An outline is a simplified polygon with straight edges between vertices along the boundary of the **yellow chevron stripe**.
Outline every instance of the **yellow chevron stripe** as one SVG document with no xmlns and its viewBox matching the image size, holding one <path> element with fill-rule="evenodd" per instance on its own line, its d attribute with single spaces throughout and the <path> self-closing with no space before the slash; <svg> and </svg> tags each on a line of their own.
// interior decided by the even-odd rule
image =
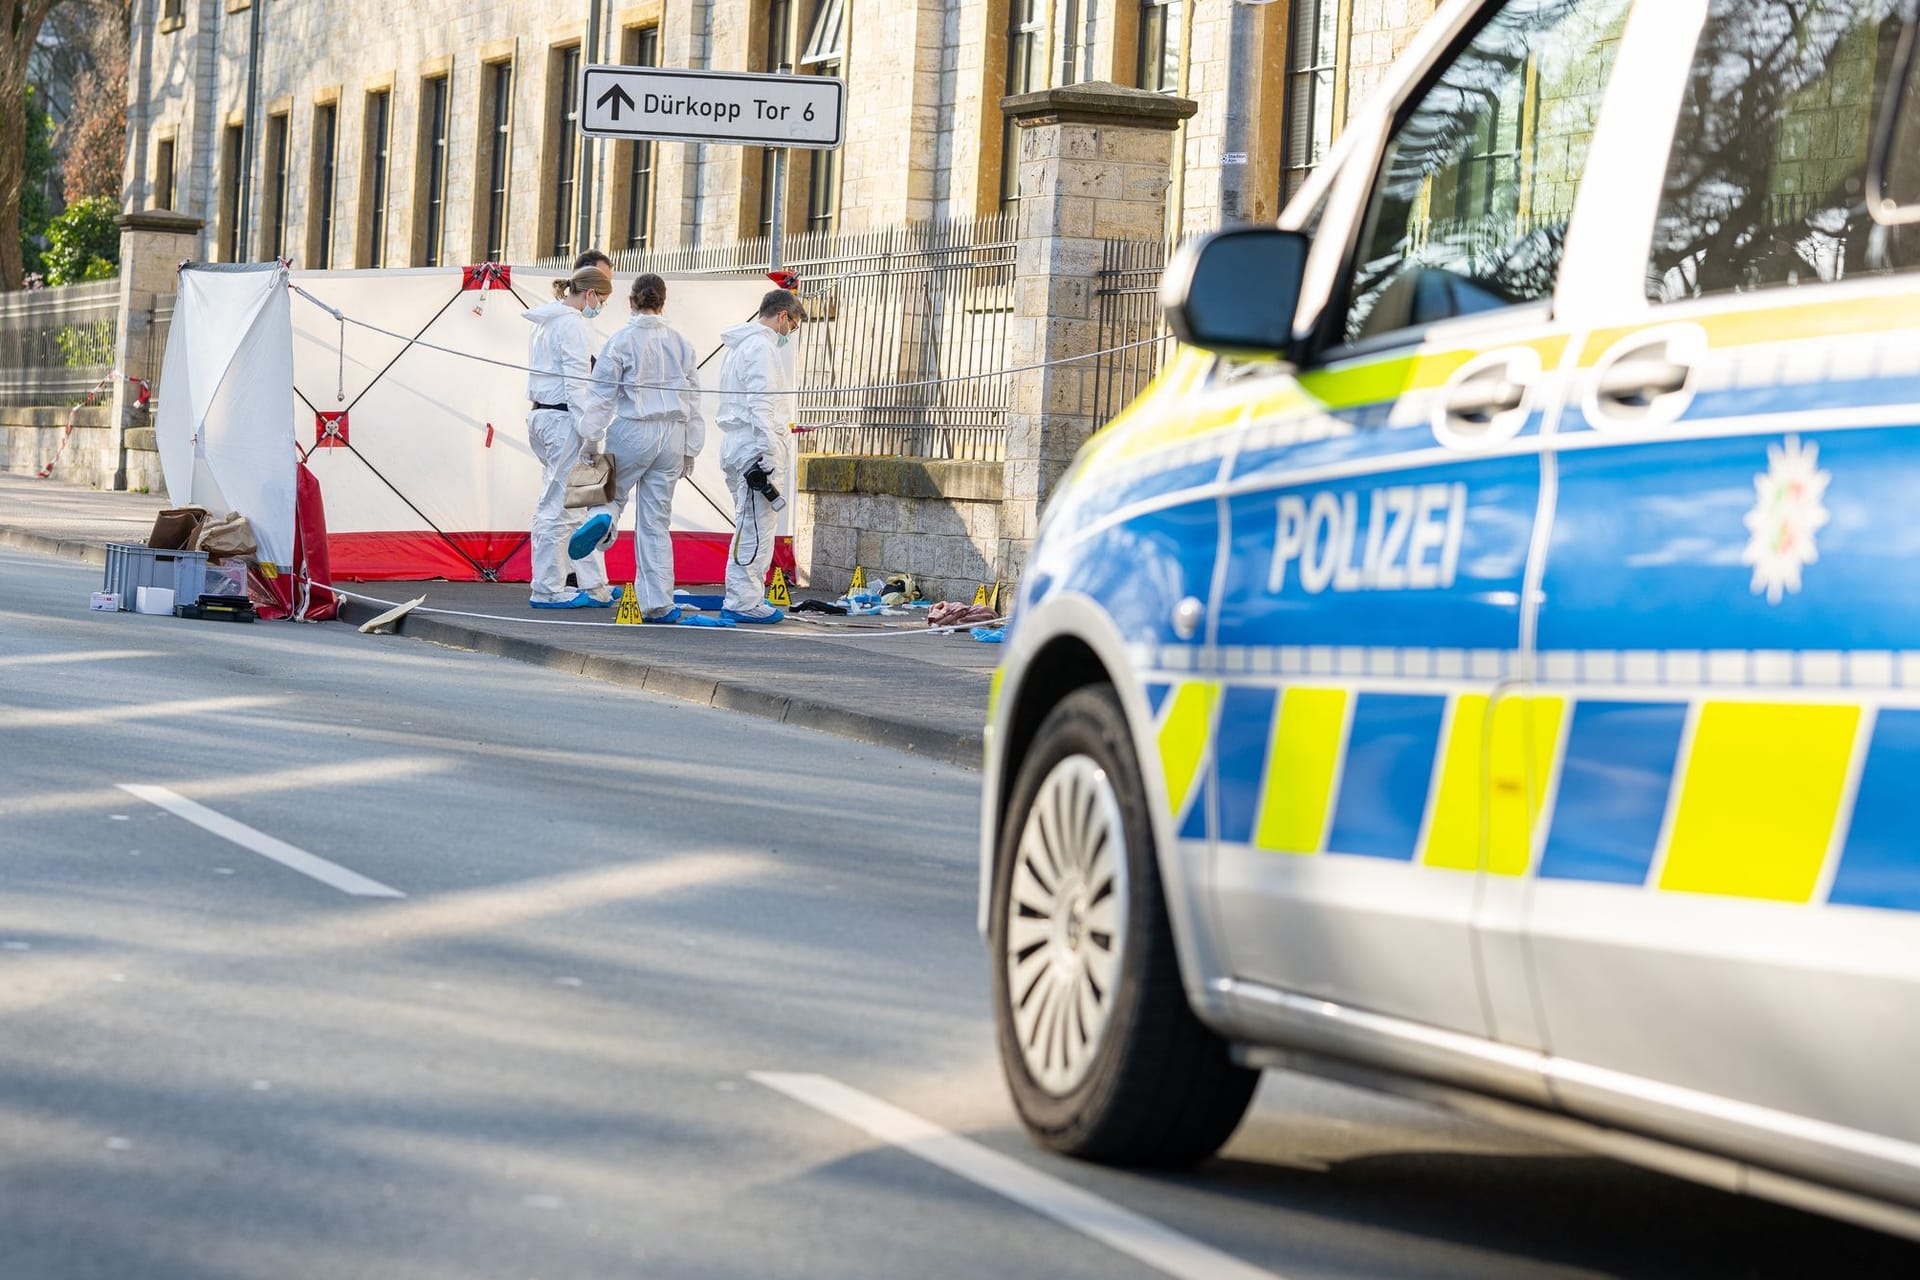
<svg viewBox="0 0 1920 1280">
<path fill-rule="evenodd" d="M 1307 854 L 1320 853 L 1337 770 L 1343 753 L 1347 710 L 1352 693 L 1342 688 L 1285 688 L 1272 730 L 1263 793 L 1254 836 L 1255 847 L 1270 851 Z"/>
<path fill-rule="evenodd" d="M 1448 735 L 1442 747 L 1441 777 L 1421 861 L 1430 866 L 1511 876 L 1524 876 L 1530 867 L 1534 821 L 1539 814 L 1557 745 L 1566 700 L 1558 697 L 1501 697 L 1494 705 L 1492 731 L 1487 733 L 1487 695 L 1462 695 L 1455 699 Z M 1491 785 L 1486 780 L 1485 766 L 1491 761 Z"/>
<path fill-rule="evenodd" d="M 1706 702 L 1699 711 L 1692 746 L 1681 777 L 1681 794 L 1659 886 L 1660 890 L 1742 896 L 1803 903 L 1811 900 L 1838 814 L 1860 713 L 1859 706 Z"/>
<path fill-rule="evenodd" d="M 1176 820 L 1184 813 L 1194 790 L 1212 733 L 1221 687 L 1217 681 L 1188 681 L 1180 684 L 1169 696 L 1158 734 L 1158 745 L 1170 813 Z"/>
</svg>

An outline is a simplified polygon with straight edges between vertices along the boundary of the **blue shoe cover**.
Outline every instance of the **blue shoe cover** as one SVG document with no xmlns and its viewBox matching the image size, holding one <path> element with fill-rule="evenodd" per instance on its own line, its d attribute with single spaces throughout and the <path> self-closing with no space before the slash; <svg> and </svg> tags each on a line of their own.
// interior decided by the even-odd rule
<svg viewBox="0 0 1920 1280">
<path fill-rule="evenodd" d="M 576 561 L 585 559 L 597 549 L 613 523 L 611 516 L 603 511 L 587 519 L 570 537 L 567 546 L 569 557 Z"/>
<path fill-rule="evenodd" d="M 595 607 L 597 603 L 587 593 L 581 592 L 568 599 L 555 601 L 529 600 L 529 607 L 537 609 L 573 609 Z"/>
<path fill-rule="evenodd" d="M 702 614 L 689 614 L 681 617 L 677 625 L 682 626 L 724 628 L 731 628 L 735 626 L 735 622 L 723 617 L 718 617 Z"/>
<path fill-rule="evenodd" d="M 768 625 L 781 622 L 785 616 L 785 610 L 772 607 L 766 615 L 751 615 L 728 609 L 722 609 L 720 615 L 723 620 L 741 624 L 758 625 Z"/>
<path fill-rule="evenodd" d="M 642 620 L 644 624 L 653 625 L 670 625 L 679 623 L 683 616 L 683 611 L 678 605 L 670 607 L 664 612 L 656 616 L 649 617 L 643 616 Z"/>
</svg>

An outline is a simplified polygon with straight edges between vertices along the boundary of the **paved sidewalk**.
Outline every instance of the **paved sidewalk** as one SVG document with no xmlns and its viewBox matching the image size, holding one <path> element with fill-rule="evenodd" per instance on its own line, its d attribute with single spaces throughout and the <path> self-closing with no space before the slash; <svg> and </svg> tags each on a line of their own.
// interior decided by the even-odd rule
<svg viewBox="0 0 1920 1280">
<path fill-rule="evenodd" d="M 525 584 L 340 582 L 341 590 L 394 603 L 425 595 L 427 604 L 401 622 L 401 636 L 497 655 L 869 742 L 902 748 L 968 767 L 979 767 L 988 684 L 1001 649 L 961 635 L 929 634 L 920 617 L 788 621 L 773 627 L 731 629 L 612 625 L 612 611 L 584 610 L 537 614 L 527 608 Z M 97 491 L 0 472 L 0 545 L 102 564 L 107 541 L 144 541 L 162 497 Z M 350 600 L 346 618 L 357 624 L 382 610 L 380 605 Z M 392 637 L 369 637 L 368 644 L 393 643 Z"/>
</svg>

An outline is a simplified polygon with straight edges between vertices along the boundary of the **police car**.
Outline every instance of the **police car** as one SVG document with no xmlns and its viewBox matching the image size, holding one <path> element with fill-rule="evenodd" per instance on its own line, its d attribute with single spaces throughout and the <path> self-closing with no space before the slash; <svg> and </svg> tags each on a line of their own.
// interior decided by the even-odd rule
<svg viewBox="0 0 1920 1280">
<path fill-rule="evenodd" d="M 1240 1122 L 1262 1067 L 1298 1068 L 1433 1099 L 1712 1183 L 1920 1235 L 1920 329 L 1920 77 L 1906 0 L 1475 0 L 1442 9 L 1274 227 L 1228 229 L 1181 251 L 1161 290 L 1179 348 L 1143 397 L 1087 444 L 1052 498 L 1026 569 L 988 736 L 980 899 L 1003 1065 L 1019 1114 L 1047 1146 L 1095 1160 L 1175 1164 L 1209 1156 Z"/>
</svg>

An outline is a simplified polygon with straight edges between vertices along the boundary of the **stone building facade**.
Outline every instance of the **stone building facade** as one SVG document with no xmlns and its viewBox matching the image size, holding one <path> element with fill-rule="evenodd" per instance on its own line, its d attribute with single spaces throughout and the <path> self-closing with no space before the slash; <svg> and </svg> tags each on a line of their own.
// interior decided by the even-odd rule
<svg viewBox="0 0 1920 1280">
<path fill-rule="evenodd" d="M 1337 132 L 1342 118 L 1431 11 L 1434 0 L 1284 0 L 1236 13 L 1232 0 L 594 0 L 576 3 L 335 0 L 144 0 L 134 6 L 126 209 L 172 209 L 204 220 L 199 257 L 216 260 L 289 256 L 302 266 L 401 266 L 566 256 L 583 247 L 672 249 L 755 237 L 770 229 L 766 152 L 756 148 L 583 140 L 572 122 L 582 61 L 843 75 L 849 85 L 845 148 L 837 153 L 793 152 L 784 230 L 851 230 L 996 213 L 1017 196 L 1018 173 L 1003 97 L 1070 84 L 1105 82 L 1185 96 L 1200 109 L 1176 134 L 1164 229 L 1176 236 L 1220 223 L 1223 189 L 1241 190 L 1239 216 L 1266 220 Z M 1245 103 L 1236 134 L 1229 103 Z"/>
</svg>

